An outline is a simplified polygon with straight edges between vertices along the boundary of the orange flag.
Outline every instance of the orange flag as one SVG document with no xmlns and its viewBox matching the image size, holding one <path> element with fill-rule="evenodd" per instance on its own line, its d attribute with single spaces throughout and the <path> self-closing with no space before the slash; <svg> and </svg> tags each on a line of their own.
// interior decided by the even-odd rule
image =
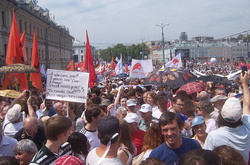
<svg viewBox="0 0 250 165">
<path fill-rule="evenodd" d="M 40 91 L 42 92 L 43 91 L 43 87 L 41 75 L 39 66 L 39 62 L 38 47 L 36 33 L 35 29 L 34 31 L 33 40 L 32 51 L 31 66 L 36 68 L 38 71 L 38 73 L 30 73 L 30 81 L 32 81 L 32 85 Z"/>
<path fill-rule="evenodd" d="M 24 61 L 25 64 L 29 63 L 28 62 L 26 48 L 26 33 L 25 30 L 22 34 L 21 39 L 20 37 L 20 41 L 22 45 L 22 50 Z"/>
<path fill-rule="evenodd" d="M 75 67 L 74 60 L 71 60 L 68 64 L 65 70 L 70 71 L 75 71 Z"/>
<path fill-rule="evenodd" d="M 94 66 L 94 62 L 93 61 L 91 49 L 88 36 L 88 32 L 86 30 L 86 48 L 85 59 L 85 63 L 84 68 L 79 71 L 81 71 L 86 70 L 89 74 L 89 85 L 88 85 L 91 89 L 94 85 L 96 80 L 96 75 Z"/>
<path fill-rule="evenodd" d="M 22 46 L 20 39 L 20 35 L 19 33 L 15 15 L 14 10 L 12 10 L 12 26 L 11 26 L 9 38 L 7 51 L 6 56 L 6 65 L 11 65 L 17 63 L 24 63 L 23 57 Z M 17 84 L 20 84 L 21 90 L 28 89 L 27 79 L 27 75 L 24 73 L 20 74 L 10 73 L 7 74 L 5 74 L 2 84 L 2 89 L 7 89 L 8 86 L 13 83 L 14 80 L 18 80 Z"/>
<path fill-rule="evenodd" d="M 116 65 L 114 61 L 114 57 L 112 57 L 111 63 L 109 67 L 111 70 L 115 70 Z"/>
</svg>

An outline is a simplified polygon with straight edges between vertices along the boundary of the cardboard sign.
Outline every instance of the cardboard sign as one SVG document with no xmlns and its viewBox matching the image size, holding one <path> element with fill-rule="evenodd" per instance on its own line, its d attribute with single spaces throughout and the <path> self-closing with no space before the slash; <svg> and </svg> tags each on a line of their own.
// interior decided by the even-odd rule
<svg viewBox="0 0 250 165">
<path fill-rule="evenodd" d="M 86 103 L 88 88 L 89 77 L 89 73 L 78 72 L 72 71 L 68 71 L 58 70 L 48 69 L 47 72 L 46 94 L 46 99 L 58 100 L 75 102 Z"/>
</svg>

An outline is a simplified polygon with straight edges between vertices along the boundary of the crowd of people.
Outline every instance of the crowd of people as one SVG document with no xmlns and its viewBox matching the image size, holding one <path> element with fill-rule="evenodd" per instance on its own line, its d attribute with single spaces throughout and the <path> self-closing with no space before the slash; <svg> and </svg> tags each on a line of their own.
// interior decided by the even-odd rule
<svg viewBox="0 0 250 165">
<path fill-rule="evenodd" d="M 250 95 L 249 88 L 250 72 L 245 72 L 229 86 L 207 82 L 207 86 L 203 91 L 192 94 L 182 90 L 177 92 L 165 87 L 154 87 L 143 83 L 143 80 L 137 79 L 129 82 L 122 79 L 115 79 L 97 84 L 89 90 L 87 103 L 80 103 L 46 99 L 46 92 L 40 93 L 34 88 L 22 92 L 17 98 L 13 99 L 2 97 L 0 101 L 0 164 L 6 164 L 33 165 L 37 164 L 44 165 L 52 164 L 59 165 L 69 164 L 84 165 L 159 165 L 163 164 L 172 165 L 202 164 L 207 165 L 244 165 L 249 164 L 250 146 Z M 237 92 L 241 91 L 240 96 Z"/>
</svg>

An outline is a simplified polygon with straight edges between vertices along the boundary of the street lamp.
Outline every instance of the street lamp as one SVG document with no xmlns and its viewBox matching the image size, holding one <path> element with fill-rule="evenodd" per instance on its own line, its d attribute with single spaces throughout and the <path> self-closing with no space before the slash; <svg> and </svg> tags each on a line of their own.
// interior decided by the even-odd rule
<svg viewBox="0 0 250 165">
<path fill-rule="evenodd" d="M 144 58 L 144 51 L 143 42 L 145 38 L 141 38 L 142 42 L 142 61 Z"/>
<path fill-rule="evenodd" d="M 160 25 L 158 24 L 155 25 L 161 27 L 162 31 L 162 47 L 163 59 L 163 63 L 165 66 L 165 60 L 164 47 L 164 31 L 163 30 L 166 25 L 170 25 L 169 24 L 165 24 L 165 26 L 162 22 Z"/>
</svg>

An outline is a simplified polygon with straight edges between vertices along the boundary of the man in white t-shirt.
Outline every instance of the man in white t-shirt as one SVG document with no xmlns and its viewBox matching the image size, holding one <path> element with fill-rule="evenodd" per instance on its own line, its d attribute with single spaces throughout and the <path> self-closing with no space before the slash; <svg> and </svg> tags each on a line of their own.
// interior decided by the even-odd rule
<svg viewBox="0 0 250 165">
<path fill-rule="evenodd" d="M 90 150 L 92 149 L 100 146 L 100 140 L 98 138 L 98 134 L 97 127 L 100 120 L 104 115 L 104 114 L 103 110 L 98 106 L 100 105 L 92 104 L 88 106 L 85 112 L 85 118 L 87 122 L 86 124 L 79 132 L 85 135 L 87 138 L 90 144 Z"/>
<path fill-rule="evenodd" d="M 243 94 L 243 110 L 239 99 L 232 97 L 226 100 L 218 117 L 218 124 L 219 128 L 209 133 L 203 148 L 206 149 L 212 150 L 216 147 L 223 145 L 227 145 L 232 147 L 238 151 L 245 159 L 247 164 L 249 160 L 250 140 L 250 99 L 249 101 L 250 95 L 248 86 L 248 82 L 250 78 L 250 72 L 245 72 L 245 75 L 240 77 L 242 84 L 244 96 Z"/>
<path fill-rule="evenodd" d="M 119 147 L 120 131 L 119 119 L 113 116 L 105 116 L 99 121 L 98 128 L 98 139 L 99 137 L 101 143 L 100 147 L 92 149 L 88 154 L 86 161 L 86 165 L 122 165 L 122 162 L 118 159 L 117 155 L 117 151 Z"/>
</svg>

